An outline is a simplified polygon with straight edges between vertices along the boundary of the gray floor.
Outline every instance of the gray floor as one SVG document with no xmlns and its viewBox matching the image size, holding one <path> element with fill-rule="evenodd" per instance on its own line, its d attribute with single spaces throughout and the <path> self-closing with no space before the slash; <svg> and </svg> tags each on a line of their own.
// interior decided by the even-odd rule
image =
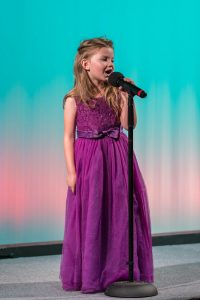
<svg viewBox="0 0 200 300">
<path fill-rule="evenodd" d="M 59 278 L 60 255 L 53 256 L 48 256 L 21 258 L 9 259 L 0 260 L 0 299 L 12 300 L 17 299 L 70 299 L 74 298 L 79 299 L 104 299 L 109 298 L 103 293 L 84 294 L 79 291 L 67 292 L 62 289 Z M 155 274 L 155 281 L 154 285 L 157 287 L 159 295 L 150 298 L 152 299 L 162 299 L 166 300 L 171 299 L 175 300 L 182 299 L 200 299 L 200 244 L 189 244 L 187 245 L 178 245 L 153 247 L 154 266 Z M 128 298 L 120 298 L 124 299 Z M 139 298 L 143 299 L 147 298 Z"/>
</svg>

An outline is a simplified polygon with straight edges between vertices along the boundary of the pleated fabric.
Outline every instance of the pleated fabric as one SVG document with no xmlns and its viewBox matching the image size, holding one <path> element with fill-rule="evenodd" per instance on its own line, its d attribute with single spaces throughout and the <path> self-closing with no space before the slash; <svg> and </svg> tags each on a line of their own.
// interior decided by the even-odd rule
<svg viewBox="0 0 200 300">
<path fill-rule="evenodd" d="M 79 290 L 83 293 L 91 293 L 104 291 L 110 284 L 116 281 L 125 280 L 129 280 L 128 258 L 128 152 L 128 139 L 124 132 L 120 132 L 120 136 L 118 140 L 108 136 L 99 139 L 79 138 L 75 139 L 75 161 L 77 178 L 75 194 L 69 187 L 67 191 L 66 204 L 64 235 L 60 267 L 60 279 L 64 290 L 69 291 Z M 133 195 L 134 203 L 134 280 L 137 281 L 154 282 L 150 212 L 146 187 L 136 158 L 135 153 L 133 153 L 133 163 L 134 191 Z"/>
</svg>

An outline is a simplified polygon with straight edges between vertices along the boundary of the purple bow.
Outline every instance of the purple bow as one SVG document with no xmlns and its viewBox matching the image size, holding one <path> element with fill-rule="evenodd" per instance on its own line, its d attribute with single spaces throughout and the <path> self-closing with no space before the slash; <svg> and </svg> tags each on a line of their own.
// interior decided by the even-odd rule
<svg viewBox="0 0 200 300">
<path fill-rule="evenodd" d="M 106 130 L 104 130 L 100 132 L 96 131 L 97 130 L 93 131 L 83 131 L 77 130 L 77 135 L 78 137 L 91 138 L 98 138 L 106 135 L 115 139 L 118 139 L 120 134 L 120 131 L 121 131 L 122 131 L 122 127 L 121 130 L 119 129 L 121 128 L 120 127 L 113 127 L 115 128 L 110 128 Z"/>
</svg>

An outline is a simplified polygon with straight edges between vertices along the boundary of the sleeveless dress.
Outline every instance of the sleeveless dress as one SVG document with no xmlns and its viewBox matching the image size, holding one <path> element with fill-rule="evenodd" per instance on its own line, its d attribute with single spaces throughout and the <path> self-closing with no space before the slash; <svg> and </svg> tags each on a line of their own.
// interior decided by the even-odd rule
<svg viewBox="0 0 200 300">
<path fill-rule="evenodd" d="M 64 236 L 60 266 L 60 272 L 59 276 L 64 290 L 69 291 L 79 290 L 83 293 L 103 292 L 114 281 L 129 280 L 128 259 L 128 166 L 128 139 L 112 108 L 107 103 L 104 97 L 89 100 L 94 104 L 95 108 L 89 108 L 75 98 L 77 107 L 76 123 L 77 129 L 77 137 L 74 143 L 74 156 L 77 179 L 74 193 L 68 187 L 66 203 Z M 154 282 L 150 213 L 146 189 L 136 158 L 133 152 L 134 182 L 134 269 L 134 281 Z"/>
</svg>

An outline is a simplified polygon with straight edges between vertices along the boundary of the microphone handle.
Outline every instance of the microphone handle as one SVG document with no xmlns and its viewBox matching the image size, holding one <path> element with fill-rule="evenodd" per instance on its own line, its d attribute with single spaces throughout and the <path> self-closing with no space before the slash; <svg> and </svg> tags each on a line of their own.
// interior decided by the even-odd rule
<svg viewBox="0 0 200 300">
<path fill-rule="evenodd" d="M 135 85 L 125 81 L 122 79 L 121 78 L 118 82 L 119 86 L 123 86 L 122 87 L 125 91 L 129 93 L 133 96 L 137 95 L 138 96 L 142 98 L 146 97 L 147 95 L 147 93 L 146 92 Z"/>
</svg>

